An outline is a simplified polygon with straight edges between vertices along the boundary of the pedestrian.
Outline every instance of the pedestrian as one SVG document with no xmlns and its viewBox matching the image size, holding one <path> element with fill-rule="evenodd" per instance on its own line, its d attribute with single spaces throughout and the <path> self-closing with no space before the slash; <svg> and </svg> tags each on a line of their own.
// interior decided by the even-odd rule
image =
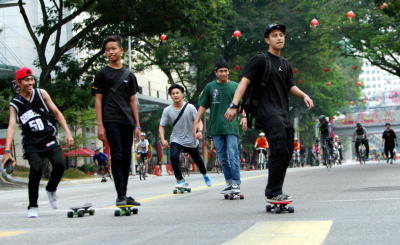
<svg viewBox="0 0 400 245">
<path fill-rule="evenodd" d="M 108 59 L 108 65 L 102 68 L 96 73 L 92 90 L 95 97 L 95 107 L 98 130 L 98 139 L 104 141 L 107 139 L 110 147 L 111 155 L 112 173 L 117 194 L 116 205 L 141 205 L 135 199 L 127 195 L 127 188 L 132 156 L 132 146 L 135 135 L 138 140 L 141 132 L 139 119 L 138 108 L 135 96 L 139 89 L 135 75 L 127 69 L 123 68 L 121 57 L 124 51 L 121 44 L 121 38 L 117 35 L 106 37 L 103 43 L 104 54 Z"/>
<path fill-rule="evenodd" d="M 256 116 L 256 128 L 261 129 L 265 132 L 269 142 L 270 149 L 268 182 L 265 190 L 265 194 L 267 201 L 283 201 L 292 200 L 292 197 L 283 193 L 282 189 L 287 169 L 293 153 L 293 146 L 294 130 L 291 122 L 289 118 L 289 108 L 288 93 L 303 99 L 308 109 L 313 108 L 313 102 L 310 97 L 294 85 L 293 79 L 292 70 L 288 62 L 280 55 L 285 43 L 285 34 L 286 26 L 278 24 L 271 24 L 266 27 L 264 34 L 264 40 L 268 46 L 268 52 L 256 55 L 252 57 L 247 65 L 232 101 L 233 105 L 226 111 L 225 116 L 228 121 L 232 121 L 235 117 L 240 100 L 246 91 L 251 82 L 260 92 L 260 99 L 257 107 Z M 270 76 L 265 79 L 265 72 Z"/>
<path fill-rule="evenodd" d="M 391 125 L 390 123 L 386 123 L 385 125 L 386 129 L 384 131 L 382 135 L 382 147 L 384 147 L 384 151 L 388 164 L 390 160 L 391 165 L 392 164 L 394 159 L 394 149 L 396 145 L 397 147 L 397 138 L 395 132 L 391 129 Z"/>
<path fill-rule="evenodd" d="M 210 108 L 210 118 L 208 122 L 207 136 L 212 136 L 219 161 L 220 161 L 225 180 L 227 185 L 222 191 L 223 194 L 240 194 L 240 186 L 241 182 L 240 175 L 240 163 L 238 147 L 239 127 L 239 121 L 236 116 L 231 122 L 227 122 L 224 117 L 224 113 L 229 107 L 236 106 L 231 103 L 236 88 L 238 84 L 235 82 L 229 80 L 229 64 L 221 57 L 217 62 L 214 69 L 215 74 L 217 79 L 207 84 L 202 93 L 199 100 L 199 110 L 195 122 L 193 130 L 193 134 L 202 129 L 201 119 L 207 108 Z M 247 122 L 245 116 L 240 120 L 244 130 L 247 130 Z"/>
<path fill-rule="evenodd" d="M 188 152 L 197 166 L 203 177 L 206 184 L 209 188 L 212 184 L 210 177 L 207 175 L 207 171 L 203 159 L 201 158 L 198 139 L 202 138 L 202 130 L 203 126 L 201 121 L 198 130 L 194 136 L 192 133 L 193 126 L 197 113 L 197 111 L 194 105 L 184 101 L 184 94 L 185 90 L 182 86 L 175 84 L 168 88 L 168 93 L 173 101 L 173 103 L 164 109 L 161 119 L 159 128 L 159 132 L 162 146 L 165 148 L 170 148 L 170 158 L 174 172 L 175 177 L 177 181 L 176 188 L 189 188 L 189 184 L 183 179 L 180 163 L 180 156 L 181 152 Z M 172 124 L 173 128 L 170 138 L 170 146 L 165 137 L 165 127 Z"/>
<path fill-rule="evenodd" d="M 109 170 L 109 160 L 107 154 L 103 153 L 105 152 L 100 152 L 100 150 L 96 148 L 95 153 L 93 156 L 93 160 L 94 164 L 98 166 L 99 170 L 100 171 L 102 175 L 102 180 L 100 181 L 105 182 L 106 180 L 106 176 L 105 178 L 106 173 L 108 174 L 111 180 L 112 180 L 111 174 Z"/>
<path fill-rule="evenodd" d="M 16 71 L 16 82 L 18 86 L 18 94 L 14 97 L 10 103 L 10 115 L 5 148 L 5 153 L 3 157 L 3 164 L 10 160 L 15 161 L 11 153 L 11 144 L 13 139 L 15 128 L 17 121 L 22 131 L 22 143 L 24 154 L 24 159 L 27 159 L 30 167 L 29 173 L 28 192 L 29 197 L 28 214 L 29 219 L 38 217 L 38 208 L 39 186 L 42 174 L 42 158 L 48 158 L 52 166 L 51 174 L 48 182 L 46 186 L 46 191 L 49 201 L 50 206 L 54 209 L 58 209 L 57 196 L 56 191 L 65 169 L 65 160 L 57 138 L 57 129 L 54 121 L 50 119 L 53 115 L 64 130 L 66 143 L 71 146 L 74 142 L 73 138 L 64 117 L 52 100 L 49 94 L 43 89 L 35 88 L 35 78 L 31 69 L 26 66 Z M 54 114 L 50 116 L 50 111 Z"/>
</svg>

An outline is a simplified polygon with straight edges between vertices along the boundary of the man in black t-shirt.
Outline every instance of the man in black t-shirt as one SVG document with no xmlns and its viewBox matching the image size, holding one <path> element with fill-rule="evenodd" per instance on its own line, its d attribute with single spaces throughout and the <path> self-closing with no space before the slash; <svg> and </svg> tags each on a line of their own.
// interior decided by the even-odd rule
<svg viewBox="0 0 400 245">
<path fill-rule="evenodd" d="M 313 108 L 313 102 L 311 98 L 294 85 L 293 80 L 292 69 L 286 60 L 280 56 L 285 43 L 285 34 L 286 27 L 283 25 L 271 24 L 266 27 L 264 35 L 264 40 L 269 47 L 267 54 L 259 54 L 251 58 L 243 74 L 243 76 L 236 90 L 232 103 L 237 106 L 250 83 L 256 83 L 261 91 L 260 101 L 257 107 L 256 120 L 256 128 L 261 129 L 265 132 L 270 144 L 269 171 L 268 183 L 266 187 L 265 194 L 267 201 L 283 201 L 292 200 L 293 198 L 283 193 L 282 188 L 287 168 L 291 159 L 293 151 L 293 146 L 294 130 L 289 117 L 289 105 L 288 93 L 302 98 L 308 109 Z M 232 106 L 226 111 L 225 116 L 228 121 L 232 121 L 237 112 L 236 106 Z M 270 75 L 268 81 L 262 81 L 267 68 Z"/>
<path fill-rule="evenodd" d="M 395 132 L 391 129 L 391 125 L 390 123 L 386 123 L 386 128 L 383 133 L 382 138 L 382 145 L 384 148 L 385 155 L 388 163 L 390 158 L 390 162 L 393 163 L 394 157 L 394 147 L 397 146 L 397 138 Z M 390 152 L 390 156 L 389 158 L 389 154 Z"/>
<path fill-rule="evenodd" d="M 103 141 L 107 139 L 110 146 L 111 154 L 112 173 L 117 194 L 116 205 L 141 205 L 131 197 L 127 196 L 127 187 L 132 155 L 132 146 L 135 135 L 138 140 L 140 134 L 140 126 L 138 108 L 135 95 L 138 91 L 138 85 L 135 75 L 131 72 L 124 69 L 121 62 L 121 57 L 123 50 L 121 43 L 121 38 L 118 36 L 108 36 L 103 43 L 103 48 L 105 52 L 105 56 L 109 59 L 109 64 L 96 73 L 95 80 L 92 88 L 95 95 L 95 109 L 97 118 L 98 130 L 98 138 Z"/>
</svg>

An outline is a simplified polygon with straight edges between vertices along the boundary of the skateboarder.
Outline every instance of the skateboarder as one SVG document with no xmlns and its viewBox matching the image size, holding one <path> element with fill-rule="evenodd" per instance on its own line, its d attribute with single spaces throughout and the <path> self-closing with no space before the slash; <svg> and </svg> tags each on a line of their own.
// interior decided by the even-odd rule
<svg viewBox="0 0 400 245">
<path fill-rule="evenodd" d="M 101 153 L 99 149 L 97 149 L 96 148 L 95 153 L 93 156 L 93 160 L 94 164 L 98 166 L 100 171 L 101 171 L 102 177 L 102 181 L 106 181 L 106 176 L 105 178 L 106 172 L 109 176 L 111 180 L 112 179 L 111 175 L 109 171 L 109 163 L 108 165 L 109 160 L 107 154 L 106 154 L 102 152 Z"/>
<path fill-rule="evenodd" d="M 222 58 L 220 58 L 215 65 L 214 71 L 217 79 L 207 84 L 202 93 L 199 100 L 199 110 L 195 122 L 193 130 L 193 134 L 195 134 L 202 129 L 201 119 L 207 108 L 210 108 L 210 118 L 208 122 L 208 128 L 207 132 L 208 136 L 212 136 L 219 161 L 221 162 L 221 165 L 224 175 L 227 186 L 222 190 L 223 195 L 233 193 L 239 194 L 241 181 L 240 178 L 240 164 L 238 148 L 239 125 L 239 121 L 237 117 L 233 118 L 232 122 L 227 122 L 224 117 L 224 113 L 227 109 L 235 105 L 231 104 L 232 99 L 238 83 L 229 80 L 229 64 Z M 241 121 L 244 130 L 247 130 L 247 121 L 244 116 Z"/>
<path fill-rule="evenodd" d="M 128 70 L 123 68 L 121 61 L 121 56 L 124 50 L 121 45 L 121 38 L 118 36 L 108 36 L 103 43 L 103 47 L 105 54 L 110 63 L 97 72 L 94 81 L 92 89 L 95 96 L 95 107 L 98 129 L 98 139 L 103 140 L 107 140 L 110 146 L 111 154 L 112 173 L 117 194 L 116 205 L 141 205 L 133 198 L 127 195 L 127 187 L 132 155 L 132 147 L 134 136 L 139 140 L 140 132 L 140 126 L 138 108 L 135 95 L 139 89 L 135 75 Z"/>
<path fill-rule="evenodd" d="M 271 24 L 266 27 L 264 34 L 264 40 L 268 46 L 268 53 L 259 54 L 251 58 L 243 74 L 243 76 L 232 100 L 233 105 L 226 111 L 225 116 L 228 121 L 233 121 L 237 112 L 237 106 L 250 83 L 261 92 L 256 113 L 256 128 L 261 129 L 265 132 L 269 142 L 270 149 L 268 182 L 266 187 L 265 194 L 267 201 L 278 201 L 291 200 L 292 197 L 283 193 L 282 189 L 287 169 L 293 153 L 293 146 L 294 130 L 289 117 L 289 111 L 288 92 L 303 99 L 308 109 L 313 108 L 313 102 L 310 97 L 293 84 L 293 79 L 292 70 L 289 64 L 285 59 L 281 57 L 281 51 L 285 43 L 285 34 L 286 26 L 277 24 Z M 265 82 L 265 73 L 269 74 L 269 79 Z"/>
<path fill-rule="evenodd" d="M 184 102 L 184 89 L 182 86 L 175 84 L 168 89 L 168 92 L 173 101 L 173 103 L 164 109 L 160 123 L 159 131 L 161 142 L 164 148 L 170 147 L 170 158 L 174 172 L 175 177 L 177 181 L 176 188 L 189 188 L 182 175 L 180 164 L 180 155 L 182 151 L 189 153 L 191 157 L 198 167 L 203 176 L 206 185 L 210 187 L 212 184 L 210 177 L 207 175 L 207 171 L 204 163 L 200 155 L 198 139 L 202 137 L 202 128 L 203 126 L 201 121 L 198 129 L 195 135 L 192 134 L 194 120 L 197 114 L 197 111 L 194 105 Z M 173 125 L 173 129 L 170 138 L 170 146 L 165 138 L 165 127 L 168 125 Z"/>
<path fill-rule="evenodd" d="M 63 175 L 65 167 L 65 160 L 57 138 L 57 130 L 54 123 L 50 118 L 49 112 L 53 113 L 58 122 L 64 130 L 66 143 L 72 146 L 74 142 L 70 131 L 64 117 L 52 100 L 49 94 L 44 89 L 34 88 L 35 80 L 32 70 L 27 67 L 23 67 L 16 72 L 16 82 L 19 88 L 19 93 L 14 97 L 10 103 L 10 115 L 5 148 L 5 153 L 3 159 L 3 163 L 10 159 L 14 160 L 11 154 L 11 145 L 14 134 L 15 128 L 17 121 L 22 131 L 22 142 L 24 154 L 24 158 L 27 159 L 30 166 L 28 189 L 29 196 L 28 217 L 33 218 L 38 217 L 38 207 L 39 185 L 42 174 L 42 157 L 48 158 L 52 166 L 52 171 L 47 185 L 46 190 L 50 205 L 53 209 L 57 209 L 57 197 L 56 193 L 57 187 Z"/>
</svg>

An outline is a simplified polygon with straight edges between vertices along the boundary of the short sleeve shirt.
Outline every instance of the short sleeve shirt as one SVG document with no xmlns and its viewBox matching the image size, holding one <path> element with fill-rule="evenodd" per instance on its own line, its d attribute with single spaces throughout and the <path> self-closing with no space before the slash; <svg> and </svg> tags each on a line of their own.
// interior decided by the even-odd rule
<svg viewBox="0 0 400 245">
<path fill-rule="evenodd" d="M 92 92 L 94 93 L 103 94 L 102 109 L 102 117 L 104 123 L 109 122 L 113 122 L 125 124 L 134 125 L 133 113 L 130 107 L 130 97 L 136 94 L 139 89 L 137 81 L 135 75 L 131 72 L 128 76 L 121 84 L 118 88 L 113 96 L 118 97 L 118 102 L 114 99 L 111 98 L 112 93 L 110 89 L 116 83 L 117 83 L 125 69 L 116 69 L 106 66 L 97 72 L 95 76 L 94 83 L 92 87 Z"/>
<path fill-rule="evenodd" d="M 173 128 L 170 138 L 170 142 L 173 142 L 188 148 L 194 148 L 198 146 L 199 142 L 194 137 L 192 133 L 193 125 L 195 119 L 197 115 L 197 111 L 194 105 L 188 104 L 185 109 L 181 117 L 177 122 Z M 162 126 L 172 125 L 176 119 L 183 108 L 184 107 L 178 109 L 173 106 L 174 105 L 170 105 L 164 109 L 161 119 L 160 124 Z"/>
<path fill-rule="evenodd" d="M 140 153 L 146 153 L 146 147 L 149 146 L 149 143 L 147 139 L 143 139 L 145 140 L 140 140 L 138 143 L 137 147 L 137 151 Z"/>
<path fill-rule="evenodd" d="M 266 81 L 266 86 L 261 87 L 263 88 L 260 106 L 257 107 L 256 125 L 265 126 L 273 126 L 284 125 L 286 128 L 291 126 L 289 115 L 289 101 L 288 94 L 291 87 L 294 86 L 292 70 L 289 64 L 284 58 L 273 55 L 271 53 L 267 53 L 268 57 L 271 61 L 271 71 L 269 81 Z M 250 59 L 242 75 L 244 77 L 248 78 L 251 82 L 260 83 L 262 82 L 265 72 L 267 68 L 265 54 L 258 54 Z"/>
<path fill-rule="evenodd" d="M 199 100 L 199 105 L 206 108 L 210 108 L 210 119 L 208 122 L 208 126 L 207 130 L 208 136 L 227 135 L 234 135 L 239 136 L 239 122 L 237 116 L 232 122 L 228 122 L 224 116 L 225 113 L 229 106 L 232 101 L 235 92 L 238 85 L 236 82 L 230 81 L 222 83 L 214 81 L 207 84 L 202 93 Z"/>
<path fill-rule="evenodd" d="M 395 145 L 396 136 L 395 132 L 391 129 L 387 130 L 387 128 L 383 133 L 382 137 L 385 141 L 385 144 L 390 145 Z"/>
</svg>

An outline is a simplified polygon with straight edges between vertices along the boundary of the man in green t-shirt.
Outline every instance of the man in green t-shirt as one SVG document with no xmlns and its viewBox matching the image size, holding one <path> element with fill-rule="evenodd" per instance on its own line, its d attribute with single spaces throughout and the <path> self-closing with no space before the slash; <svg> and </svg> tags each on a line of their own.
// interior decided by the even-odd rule
<svg viewBox="0 0 400 245">
<path fill-rule="evenodd" d="M 194 135 L 199 132 L 200 127 L 199 123 L 206 109 L 210 108 L 210 118 L 208 122 L 208 131 L 207 135 L 213 138 L 216 151 L 221 164 L 221 165 L 227 185 L 222 191 L 223 194 L 235 193 L 236 194 L 240 193 L 240 164 L 238 148 L 239 124 L 238 118 L 230 122 L 225 119 L 224 114 L 227 109 L 232 106 L 231 102 L 238 84 L 228 79 L 229 73 L 229 66 L 225 60 L 222 57 L 215 65 L 215 72 L 217 80 L 207 84 L 200 97 L 199 102 L 199 108 L 197 116 L 194 123 L 193 133 Z M 246 117 L 243 117 L 241 123 L 243 127 L 243 130 L 247 130 L 247 122 Z"/>
</svg>

